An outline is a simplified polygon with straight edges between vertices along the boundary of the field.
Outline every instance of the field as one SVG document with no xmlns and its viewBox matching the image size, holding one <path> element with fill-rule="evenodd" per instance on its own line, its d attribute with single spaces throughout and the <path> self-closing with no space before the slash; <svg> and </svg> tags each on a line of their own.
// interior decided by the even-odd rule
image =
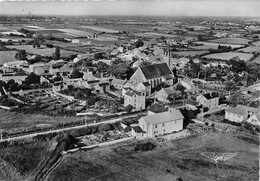
<svg viewBox="0 0 260 181">
<path fill-rule="evenodd" d="M 216 59 L 225 60 L 229 60 L 237 56 L 241 59 L 245 61 L 247 61 L 254 56 L 253 55 L 253 54 L 246 53 L 232 52 L 228 52 L 224 53 L 220 53 L 210 54 L 202 57 L 204 57 L 210 59 Z"/>
<path fill-rule="evenodd" d="M 181 56 L 185 56 L 185 57 L 189 56 L 193 56 L 200 55 L 206 53 L 208 53 L 208 51 L 181 51 L 177 52 L 173 52 L 173 54 Z"/>
<path fill-rule="evenodd" d="M 71 29 L 57 29 L 57 30 L 65 33 L 66 34 L 77 37 L 86 37 L 94 35 L 93 34 L 88 32 L 79 30 Z"/>
<path fill-rule="evenodd" d="M 217 49 L 219 45 L 224 46 L 231 46 L 233 48 L 237 48 L 242 47 L 242 45 L 230 44 L 216 43 L 212 42 L 208 42 L 199 41 L 197 42 L 193 42 L 197 44 L 202 44 L 204 45 L 197 46 L 193 46 L 190 48 L 197 49 L 205 50 L 210 49 Z"/>
<path fill-rule="evenodd" d="M 180 140 L 164 143 L 154 143 L 158 145 L 153 151 L 136 151 L 136 145 L 140 144 L 135 141 L 131 141 L 107 147 L 96 148 L 92 150 L 76 152 L 63 158 L 59 164 L 50 174 L 46 180 L 52 181 L 83 180 L 92 180 L 107 181 L 122 180 L 126 181 L 139 180 L 155 180 L 172 181 L 179 177 L 184 180 L 197 181 L 213 181 L 234 180 L 238 181 L 251 180 L 255 181 L 258 180 L 259 167 L 258 166 L 259 161 L 258 152 L 258 148 L 259 140 L 257 136 L 253 138 L 247 136 L 235 135 L 235 133 L 205 133 Z M 224 153 L 235 153 L 234 157 L 224 162 L 217 163 L 201 154 L 206 152 L 221 155 Z"/>
<path fill-rule="evenodd" d="M 260 41 L 259 41 L 252 43 L 252 44 L 256 46 L 260 46 Z"/>
<path fill-rule="evenodd" d="M 259 55 L 251 62 L 255 63 L 260 64 L 260 55 Z"/>
<path fill-rule="evenodd" d="M 154 38 L 164 36 L 164 37 L 173 38 L 178 36 L 176 35 L 167 34 L 165 33 L 166 34 L 162 33 L 150 32 L 146 32 L 144 33 L 136 33 L 133 35 L 143 37 L 149 37 Z"/>
<path fill-rule="evenodd" d="M 248 46 L 248 47 L 241 49 L 239 49 L 239 51 L 252 53 L 253 52 L 260 52 L 260 47 L 258 46 Z"/>
<path fill-rule="evenodd" d="M 93 26 L 82 26 L 80 27 L 88 29 L 99 32 L 112 33 L 118 33 L 119 31 L 106 28 Z"/>
<path fill-rule="evenodd" d="M 0 64 L 4 64 L 4 63 L 12 61 L 16 61 L 15 57 L 15 53 L 16 55 L 17 51 L 0 51 Z"/>
<path fill-rule="evenodd" d="M 34 127 L 49 127 L 57 125 L 57 124 L 69 122 L 77 121 L 81 118 L 69 117 L 67 118 L 58 116 L 54 117 L 50 116 L 33 114 L 27 114 L 15 112 L 12 112 L 0 109 L 0 113 L 1 117 L 0 120 L 1 128 L 5 130 L 6 131 L 12 131 L 16 132 L 18 130 L 26 129 Z"/>
<path fill-rule="evenodd" d="M 55 51 L 55 48 L 47 48 L 43 46 L 42 46 L 39 48 L 33 48 L 33 46 L 31 45 L 12 45 L 8 46 L 5 47 L 9 48 L 13 48 L 21 50 L 27 50 L 25 51 L 31 54 L 34 54 L 44 56 L 52 56 Z M 75 52 L 63 50 L 61 49 L 60 51 L 61 57 L 66 57 L 72 54 L 78 54 Z"/>
<path fill-rule="evenodd" d="M 221 38 L 219 39 L 209 40 L 209 42 L 213 42 L 227 44 L 238 44 L 242 45 L 249 44 L 247 43 L 251 41 L 251 40 L 240 38 Z"/>
</svg>

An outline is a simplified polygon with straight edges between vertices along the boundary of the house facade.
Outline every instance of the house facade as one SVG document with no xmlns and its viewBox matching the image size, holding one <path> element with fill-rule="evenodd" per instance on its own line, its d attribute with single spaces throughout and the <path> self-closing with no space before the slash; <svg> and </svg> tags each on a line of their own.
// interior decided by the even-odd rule
<svg viewBox="0 0 260 181">
<path fill-rule="evenodd" d="M 184 118 L 180 111 L 178 110 L 171 109 L 170 111 L 164 112 L 159 113 L 145 116 L 139 119 L 139 127 L 144 131 L 143 136 L 146 137 L 154 137 L 156 136 L 174 132 L 175 131 L 179 131 L 183 129 L 183 120 Z"/>
<path fill-rule="evenodd" d="M 196 97 L 196 101 L 205 107 L 208 107 L 210 109 L 218 107 L 219 103 L 219 95 L 216 93 L 205 93 L 207 94 L 202 94 Z"/>
<path fill-rule="evenodd" d="M 123 89 L 124 85 L 126 82 L 126 80 L 118 79 L 113 79 L 111 82 L 111 86 L 112 84 L 115 88 L 120 90 Z"/>
<path fill-rule="evenodd" d="M 143 93 L 138 92 L 134 90 L 128 90 L 124 95 L 124 107 L 127 107 L 129 105 L 133 106 L 135 110 L 141 110 L 145 109 L 145 94 Z"/>
<path fill-rule="evenodd" d="M 130 78 L 130 83 L 137 85 L 140 83 L 145 82 L 149 82 L 149 83 L 151 86 L 151 88 L 154 88 L 163 82 L 172 82 L 169 80 L 173 80 L 173 74 L 166 63 L 162 63 L 160 64 L 154 64 L 152 65 L 139 67 L 135 72 Z"/>
<path fill-rule="evenodd" d="M 255 120 L 253 116 L 254 115 L 258 116 L 256 115 L 260 114 L 260 109 L 256 108 L 254 108 L 242 105 L 238 105 L 235 107 L 228 107 L 225 112 L 225 119 L 229 120 L 230 121 L 240 123 L 244 121 L 257 123 L 257 120 L 256 122 L 252 120 Z"/>
</svg>

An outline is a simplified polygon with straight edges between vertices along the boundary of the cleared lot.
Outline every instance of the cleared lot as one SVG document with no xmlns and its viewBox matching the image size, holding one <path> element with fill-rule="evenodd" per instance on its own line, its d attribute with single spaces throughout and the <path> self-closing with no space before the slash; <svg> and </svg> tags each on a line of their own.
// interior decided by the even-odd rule
<svg viewBox="0 0 260 181">
<path fill-rule="evenodd" d="M 206 181 L 211 180 L 234 180 L 238 181 L 251 180 L 258 180 L 258 147 L 259 141 L 257 136 L 254 138 L 227 133 L 223 134 L 217 133 L 207 133 L 158 145 L 153 151 L 138 151 L 136 146 L 141 142 L 132 141 L 111 146 L 98 148 L 91 150 L 78 152 L 63 158 L 58 166 L 52 171 L 47 180 L 51 181 L 77 180 L 97 180 L 101 181 L 110 180 L 157 180 L 172 181 L 179 177 L 185 180 L 195 181 L 200 180 Z M 236 156 L 224 162 L 219 162 L 218 165 L 212 160 L 203 156 L 201 153 L 210 152 L 219 155 L 226 153 L 236 153 Z"/>
</svg>

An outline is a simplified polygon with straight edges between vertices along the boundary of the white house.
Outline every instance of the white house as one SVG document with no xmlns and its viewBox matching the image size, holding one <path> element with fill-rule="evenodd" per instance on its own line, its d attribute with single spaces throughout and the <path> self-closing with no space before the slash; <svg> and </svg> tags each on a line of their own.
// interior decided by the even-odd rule
<svg viewBox="0 0 260 181">
<path fill-rule="evenodd" d="M 127 80 L 117 79 L 116 78 L 111 81 L 111 85 L 112 85 L 117 89 L 121 89 L 119 90 L 123 89 L 124 85 L 125 84 Z"/>
<path fill-rule="evenodd" d="M 141 110 L 145 109 L 145 93 L 141 93 L 131 89 L 132 90 L 128 90 L 124 95 L 124 107 L 127 107 L 129 105 L 133 106 L 135 110 Z"/>
<path fill-rule="evenodd" d="M 245 121 L 249 123 L 256 126 L 260 126 L 260 113 L 256 114 L 254 114 Z"/>
<path fill-rule="evenodd" d="M 260 112 L 260 109 L 256 108 L 254 108 L 242 105 L 238 105 L 235 107 L 228 107 L 225 112 L 225 119 L 230 120 L 230 121 L 240 123 L 244 121 L 249 120 L 246 122 L 252 122 L 254 119 L 253 115 L 256 114 L 257 116 Z M 252 117 L 251 119 L 248 118 Z"/>
<path fill-rule="evenodd" d="M 208 107 L 210 109 L 218 107 L 219 103 L 219 96 L 218 94 L 213 92 L 214 93 L 210 93 L 202 94 L 196 97 L 196 101 L 203 105 L 204 107 Z"/>
<path fill-rule="evenodd" d="M 145 116 L 140 118 L 139 120 L 139 124 L 140 128 L 144 131 L 143 136 L 146 137 L 154 137 L 156 136 L 174 132 L 175 131 L 179 131 L 183 129 L 183 121 L 184 117 L 183 116 L 179 110 L 171 109 L 169 111 Z"/>
</svg>

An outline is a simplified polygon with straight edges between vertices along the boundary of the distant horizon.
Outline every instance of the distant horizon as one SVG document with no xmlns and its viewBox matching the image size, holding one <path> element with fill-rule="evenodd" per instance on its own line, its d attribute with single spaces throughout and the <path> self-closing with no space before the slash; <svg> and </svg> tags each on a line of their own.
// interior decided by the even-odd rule
<svg viewBox="0 0 260 181">
<path fill-rule="evenodd" d="M 30 11 L 32 15 L 63 16 L 162 16 L 173 17 L 178 16 L 189 17 L 196 16 L 201 17 L 205 16 L 214 17 L 260 17 L 260 13 L 259 9 L 260 5 L 260 0 L 91 0 L 32 0 L 20 1 L 10 0 L 8 1 L 0 0 L 0 9 L 1 15 L 28 15 Z"/>
</svg>

